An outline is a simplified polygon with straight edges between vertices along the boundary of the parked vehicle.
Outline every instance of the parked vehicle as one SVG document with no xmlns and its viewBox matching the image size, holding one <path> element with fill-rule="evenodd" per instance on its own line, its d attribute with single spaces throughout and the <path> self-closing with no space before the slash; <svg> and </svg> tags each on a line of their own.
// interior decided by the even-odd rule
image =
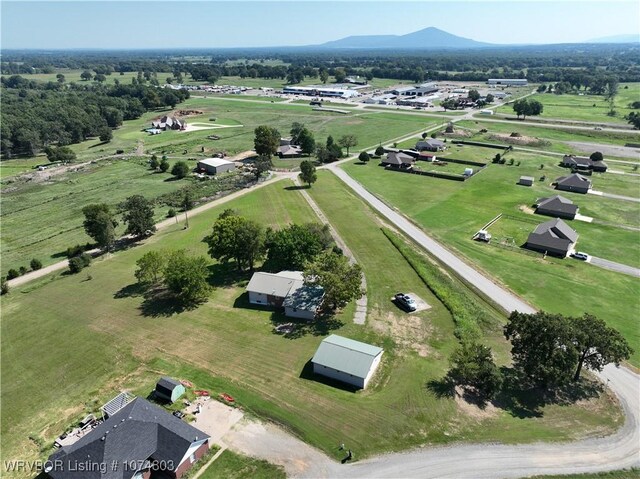
<svg viewBox="0 0 640 479">
<path fill-rule="evenodd" d="M 570 255 L 572 258 L 584 261 L 588 261 L 590 257 L 589 256 L 589 255 L 583 252 L 575 252 Z"/>
<path fill-rule="evenodd" d="M 406 294 L 402 293 L 397 293 L 394 298 L 397 304 L 401 306 L 404 309 L 410 312 L 417 310 L 417 304 L 415 300 L 410 296 Z"/>
</svg>

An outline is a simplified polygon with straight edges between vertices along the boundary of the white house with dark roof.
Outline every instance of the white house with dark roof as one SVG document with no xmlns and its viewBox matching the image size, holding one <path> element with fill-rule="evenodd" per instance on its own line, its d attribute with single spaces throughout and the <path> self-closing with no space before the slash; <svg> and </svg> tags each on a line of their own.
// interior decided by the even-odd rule
<svg viewBox="0 0 640 479">
<path fill-rule="evenodd" d="M 284 307 L 286 316 L 309 320 L 314 319 L 322 303 L 324 296 L 324 289 L 319 286 L 304 285 L 304 274 L 299 271 L 284 271 L 277 273 L 255 272 L 246 288 L 250 304 L 277 307 Z"/>
<path fill-rule="evenodd" d="M 163 409 L 139 397 L 128 403 L 76 442 L 58 449 L 49 458 L 43 471 L 52 479 L 150 479 L 153 471 L 154 477 L 179 479 L 209 450 L 209 436 Z"/>
<path fill-rule="evenodd" d="M 314 373 L 364 389 L 373 376 L 380 363 L 383 352 L 382 348 L 336 335 L 331 335 L 322 341 L 311 361 L 312 361 Z"/>
</svg>

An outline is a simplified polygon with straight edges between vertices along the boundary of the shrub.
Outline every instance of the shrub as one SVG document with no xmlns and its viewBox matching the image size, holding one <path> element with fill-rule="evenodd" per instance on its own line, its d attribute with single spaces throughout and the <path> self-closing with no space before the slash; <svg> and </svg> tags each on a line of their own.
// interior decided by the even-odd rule
<svg viewBox="0 0 640 479">
<path fill-rule="evenodd" d="M 437 134 L 434 132 L 430 135 L 432 139 L 436 139 L 437 138 Z"/>
<path fill-rule="evenodd" d="M 91 256 L 83 252 L 81 255 L 73 257 L 69 259 L 69 271 L 73 274 L 79 273 L 81 271 L 91 263 Z"/>
<path fill-rule="evenodd" d="M 380 146 L 376 148 L 375 153 L 376 156 L 382 156 L 384 153 L 384 148 L 381 146 Z"/>
<path fill-rule="evenodd" d="M 514 164 L 514 160 L 512 157 L 509 161 L 509 163 L 508 163 L 510 166 Z"/>
<path fill-rule="evenodd" d="M 31 260 L 30 265 L 31 269 L 35 271 L 36 270 L 38 270 L 42 268 L 42 262 L 39 260 L 35 258 Z"/>
<path fill-rule="evenodd" d="M 170 208 L 167 213 L 167 217 L 170 218 L 174 217 L 176 216 L 176 212 L 174 208 Z"/>
<path fill-rule="evenodd" d="M 21 276 L 27 273 L 28 271 L 28 270 L 25 266 L 21 266 L 20 265 L 19 272 Z"/>
<path fill-rule="evenodd" d="M 16 278 L 20 276 L 19 272 L 15 269 L 13 268 L 7 272 L 7 280 L 15 279 Z"/>
<path fill-rule="evenodd" d="M 72 246 L 67 248 L 66 253 L 65 253 L 68 258 L 72 258 L 80 255 L 84 252 L 85 248 L 84 246 L 77 244 L 79 245 Z"/>
<path fill-rule="evenodd" d="M 9 290 L 9 287 L 7 281 L 4 279 L 2 279 L 0 283 L 0 295 L 4 295 L 8 294 Z"/>
</svg>

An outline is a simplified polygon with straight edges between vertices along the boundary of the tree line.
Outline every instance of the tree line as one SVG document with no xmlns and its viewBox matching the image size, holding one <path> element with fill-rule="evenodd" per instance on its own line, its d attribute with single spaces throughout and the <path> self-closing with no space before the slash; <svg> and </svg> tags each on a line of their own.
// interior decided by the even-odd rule
<svg viewBox="0 0 640 479">
<path fill-rule="evenodd" d="M 51 146 L 63 146 L 81 142 L 91 137 L 101 137 L 107 142 L 110 138 L 111 129 L 119 127 L 123 121 L 139 118 L 146 111 L 166 107 L 172 107 L 189 97 L 188 91 L 164 89 L 137 84 L 100 85 L 64 84 L 56 82 L 43 83 L 31 80 L 15 75 L 1 80 L 0 120 L 1 130 L 1 153 L 7 158 L 17 155 L 33 156 Z"/>
</svg>

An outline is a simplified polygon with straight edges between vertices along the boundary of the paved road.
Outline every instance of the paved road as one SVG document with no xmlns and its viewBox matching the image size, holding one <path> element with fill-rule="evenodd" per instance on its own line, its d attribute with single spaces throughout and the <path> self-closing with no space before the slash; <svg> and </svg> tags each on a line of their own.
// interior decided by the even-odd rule
<svg viewBox="0 0 640 479">
<path fill-rule="evenodd" d="M 592 256 L 589 262 L 591 264 L 602 268 L 621 273 L 640 278 L 640 269 L 634 267 L 600 258 Z"/>
<path fill-rule="evenodd" d="M 640 198 L 624 196 L 605 192 L 601 192 L 601 196 L 608 198 L 620 200 L 633 202 L 640 203 Z"/>
<path fill-rule="evenodd" d="M 365 189 L 361 184 L 354 180 L 345 172 L 341 169 L 336 167 L 328 167 L 335 174 L 368 203 L 388 220 L 421 246 L 458 274 L 462 278 L 507 312 L 516 311 L 527 313 L 532 313 L 536 310 L 512 293 L 508 291 L 465 263 L 437 242 L 428 236 L 405 217 L 388 206 Z"/>
</svg>

